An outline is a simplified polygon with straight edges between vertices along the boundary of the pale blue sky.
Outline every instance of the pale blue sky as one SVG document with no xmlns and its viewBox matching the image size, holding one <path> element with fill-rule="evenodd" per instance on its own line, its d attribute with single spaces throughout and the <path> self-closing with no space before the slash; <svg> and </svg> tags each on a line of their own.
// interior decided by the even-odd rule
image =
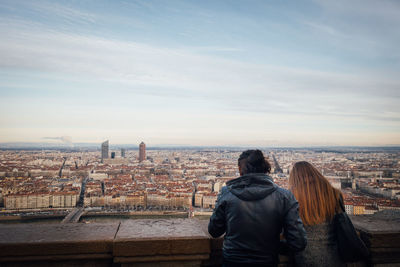
<svg viewBox="0 0 400 267">
<path fill-rule="evenodd" d="M 400 144 L 400 1 L 355 1 L 103 1 L 0 1 L 0 142 L 36 142 L 49 141 L 43 138 L 67 136 L 74 142 L 100 142 L 107 138 L 112 143 L 137 143 L 143 140 L 148 144 L 285 146 L 320 145 L 377 145 Z"/>
</svg>

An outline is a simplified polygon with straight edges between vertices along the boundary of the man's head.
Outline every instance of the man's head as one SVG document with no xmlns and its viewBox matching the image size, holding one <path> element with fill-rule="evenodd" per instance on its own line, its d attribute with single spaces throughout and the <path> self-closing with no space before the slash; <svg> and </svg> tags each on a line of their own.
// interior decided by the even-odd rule
<svg viewBox="0 0 400 267">
<path fill-rule="evenodd" d="M 263 154 L 260 150 L 256 149 L 258 150 L 247 150 L 243 152 L 240 156 L 238 160 L 238 163 L 240 175 L 243 175 L 251 173 L 269 173 L 271 169 L 271 165 L 269 163 L 265 158 Z"/>
</svg>

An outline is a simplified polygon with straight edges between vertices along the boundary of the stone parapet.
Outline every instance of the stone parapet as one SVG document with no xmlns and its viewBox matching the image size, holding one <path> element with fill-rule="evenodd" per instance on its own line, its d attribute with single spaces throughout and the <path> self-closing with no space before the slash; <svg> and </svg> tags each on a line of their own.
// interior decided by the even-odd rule
<svg viewBox="0 0 400 267">
<path fill-rule="evenodd" d="M 161 262 L 165 265 L 170 265 L 173 261 L 175 265 L 179 262 L 187 264 L 200 266 L 202 261 L 209 259 L 210 249 L 210 238 L 199 226 L 198 220 L 182 219 L 174 219 L 168 220 L 164 219 L 156 220 L 147 219 L 145 220 L 135 220 L 125 221 L 121 223 L 119 230 L 114 241 L 114 248 L 113 253 L 115 262 L 121 264 L 121 266 L 136 266 L 139 262 L 141 266 L 154 266 L 154 262 Z"/>
<path fill-rule="evenodd" d="M 85 224 L 81 223 L 71 224 L 26 224 L 4 225 L 0 227 L 0 266 L 146 266 L 220 266 L 221 259 L 222 238 L 214 239 L 209 236 L 206 229 L 208 222 L 195 219 L 142 219 L 138 220 L 125 220 L 120 223 L 101 223 Z M 381 218 L 372 216 L 361 216 L 353 218 L 354 224 L 367 244 L 371 252 L 371 256 L 367 263 L 376 266 L 400 266 L 400 222 L 395 219 Z M 288 266 L 287 258 L 281 256 L 281 266 Z"/>
<path fill-rule="evenodd" d="M 45 264 L 55 266 L 64 265 L 68 262 L 72 263 L 95 262 L 99 266 L 109 266 L 113 261 L 113 242 L 120 223 L 97 224 L 28 224 L 6 225 L 0 227 L 0 266 L 24 266 L 28 265 L 37 266 Z"/>
<path fill-rule="evenodd" d="M 361 237 L 366 244 L 371 254 L 370 258 L 368 260 L 369 265 L 378 266 L 400 266 L 400 212 L 384 211 L 373 215 L 353 216 L 352 220 L 355 227 L 359 232 Z"/>
</svg>

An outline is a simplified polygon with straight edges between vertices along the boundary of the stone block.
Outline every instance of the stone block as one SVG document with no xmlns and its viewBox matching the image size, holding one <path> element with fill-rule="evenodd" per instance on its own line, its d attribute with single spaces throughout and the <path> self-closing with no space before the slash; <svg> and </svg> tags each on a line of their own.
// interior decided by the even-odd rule
<svg viewBox="0 0 400 267">
<path fill-rule="evenodd" d="M 119 222 L 116 223 L 98 224 L 31 224 L 7 225 L 0 227 L 0 258 L 2 262 L 8 257 L 20 257 L 32 258 L 36 257 L 38 260 L 41 256 L 64 255 L 81 255 L 85 254 L 96 255 L 103 258 L 105 253 L 108 257 L 112 257 L 113 240 L 118 229 Z"/>
<path fill-rule="evenodd" d="M 400 264 L 400 213 L 379 212 L 373 215 L 355 216 L 351 218 L 356 229 L 360 232 L 360 236 L 369 249 L 371 254 L 370 257 L 369 262 L 374 265 L 379 264 Z"/>
<path fill-rule="evenodd" d="M 202 229 L 197 220 L 191 219 L 145 219 L 141 220 L 122 221 L 114 242 L 114 251 L 115 261 L 123 264 L 129 266 L 129 264 L 135 262 L 140 263 L 155 261 L 167 264 L 166 262 L 178 261 L 184 264 L 194 264 L 209 257 L 210 249 L 210 243 L 208 235 Z"/>
</svg>

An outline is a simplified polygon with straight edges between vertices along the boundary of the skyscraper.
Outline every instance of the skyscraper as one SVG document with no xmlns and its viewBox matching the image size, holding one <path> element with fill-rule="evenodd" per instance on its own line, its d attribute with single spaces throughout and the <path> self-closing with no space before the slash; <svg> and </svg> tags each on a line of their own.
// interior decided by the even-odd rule
<svg viewBox="0 0 400 267">
<path fill-rule="evenodd" d="M 125 158 L 125 156 L 126 150 L 123 148 L 121 148 L 121 157 L 124 158 Z"/>
<path fill-rule="evenodd" d="M 109 140 L 104 141 L 101 145 L 101 158 L 104 159 L 108 158 L 109 146 Z"/>
<path fill-rule="evenodd" d="M 141 142 L 139 146 L 139 162 L 141 162 L 145 160 L 146 160 L 146 146 L 144 142 Z"/>
<path fill-rule="evenodd" d="M 111 158 L 114 159 L 115 157 L 115 152 L 111 152 Z"/>
</svg>

